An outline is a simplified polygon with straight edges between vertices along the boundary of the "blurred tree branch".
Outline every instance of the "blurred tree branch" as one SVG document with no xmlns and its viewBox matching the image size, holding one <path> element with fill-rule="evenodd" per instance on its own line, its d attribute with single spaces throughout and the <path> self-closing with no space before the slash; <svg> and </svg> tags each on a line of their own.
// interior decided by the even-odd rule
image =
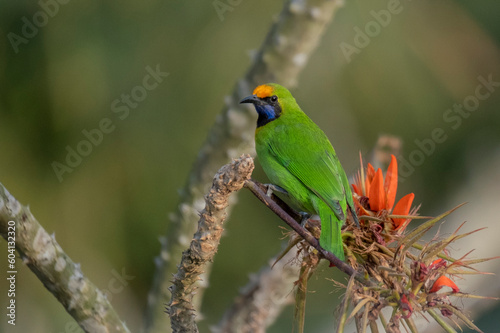
<svg viewBox="0 0 500 333">
<path fill-rule="evenodd" d="M 182 255 L 182 259 L 177 272 L 174 276 L 171 289 L 172 297 L 167 310 L 171 319 L 171 325 L 173 332 L 199 332 L 195 321 L 196 311 L 193 305 L 192 301 L 197 289 L 196 284 L 204 270 L 207 263 L 212 261 L 217 251 L 223 230 L 223 223 L 227 216 L 226 209 L 229 204 L 229 196 L 243 187 L 246 180 L 250 179 L 254 166 L 253 160 L 248 154 L 222 167 L 214 177 L 212 186 L 206 198 L 206 205 L 199 218 L 198 229 L 189 247 Z"/>
<path fill-rule="evenodd" d="M 54 235 L 49 235 L 32 214 L 28 207 L 22 206 L 0 183 L 0 235 L 10 242 L 7 232 L 11 231 L 9 221 L 15 221 L 15 247 L 23 261 L 64 307 L 85 332 L 129 332 L 128 328 L 121 320 L 103 293 L 87 278 L 83 274 L 79 264 L 75 264 L 56 241 Z"/>
<path fill-rule="evenodd" d="M 217 327 L 212 330 L 213 332 L 222 333 L 238 332 L 243 333 L 263 333 L 268 326 L 273 323 L 284 307 L 293 302 L 293 294 L 292 292 L 295 281 L 298 279 L 300 266 L 291 264 L 292 260 L 296 259 L 298 254 L 295 248 L 286 253 L 284 257 L 276 256 L 269 261 L 269 264 L 264 267 L 256 274 L 251 275 L 248 284 L 241 289 L 240 293 L 232 305 L 226 312 Z"/>
<path fill-rule="evenodd" d="M 162 247 L 160 254 L 156 261 L 157 268 L 152 287 L 149 294 L 145 322 L 146 332 L 167 332 L 170 325 L 164 313 L 164 305 L 168 302 L 170 281 L 172 274 L 177 271 L 177 266 L 183 250 L 189 245 L 189 241 L 196 229 L 196 224 L 199 218 L 198 213 L 204 206 L 203 196 L 214 174 L 221 165 L 245 152 L 253 151 L 253 135 L 255 115 L 249 108 L 239 105 L 239 100 L 250 93 L 250 89 L 258 84 L 273 81 L 289 87 L 295 85 L 298 75 L 304 67 L 337 9 L 341 7 L 343 1 L 331 0 L 288 0 L 276 22 L 272 26 L 253 63 L 244 78 L 240 80 L 226 100 L 226 104 L 210 131 L 204 144 L 201 148 L 182 192 L 177 211 L 171 215 L 171 224 L 165 237 L 161 239 Z M 195 305 L 201 302 L 201 290 L 199 288 Z M 209 273 L 209 267 L 206 267 L 205 274 Z"/>
</svg>

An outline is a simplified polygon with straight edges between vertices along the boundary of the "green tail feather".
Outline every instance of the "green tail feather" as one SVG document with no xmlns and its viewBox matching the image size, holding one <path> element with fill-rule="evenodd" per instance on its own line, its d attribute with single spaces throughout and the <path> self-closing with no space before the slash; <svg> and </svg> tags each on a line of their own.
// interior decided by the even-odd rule
<svg viewBox="0 0 500 333">
<path fill-rule="evenodd" d="M 341 232 L 342 222 L 337 220 L 332 211 L 328 208 L 320 209 L 321 226 L 320 245 L 325 249 L 333 253 L 338 258 L 343 261 L 345 260 Z"/>
</svg>

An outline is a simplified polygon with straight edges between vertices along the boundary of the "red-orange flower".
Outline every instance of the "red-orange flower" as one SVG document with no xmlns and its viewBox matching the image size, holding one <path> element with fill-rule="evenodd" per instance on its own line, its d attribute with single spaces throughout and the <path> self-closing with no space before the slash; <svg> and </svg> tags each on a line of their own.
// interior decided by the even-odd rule
<svg viewBox="0 0 500 333">
<path fill-rule="evenodd" d="M 394 215 L 407 215 L 410 211 L 412 203 L 414 199 L 414 193 L 410 193 L 401 198 L 394 208 L 393 212 L 391 213 Z M 395 229 L 397 230 L 404 225 L 407 220 L 408 219 L 400 218 L 393 218 L 393 221 L 396 228 Z"/>
<path fill-rule="evenodd" d="M 370 163 L 368 163 L 365 176 L 363 172 L 363 165 L 361 172 L 358 174 L 352 187 L 355 194 L 354 198 L 358 211 L 358 215 L 375 215 L 382 211 L 396 215 L 407 216 L 410 212 L 414 197 L 413 193 L 408 194 L 401 198 L 398 203 L 394 206 L 397 191 L 398 175 L 397 160 L 394 155 L 391 155 L 391 161 L 386 172 L 385 179 L 380 168 L 376 170 Z M 409 221 L 409 219 L 403 218 L 392 218 L 395 230 L 404 229 Z"/>
<path fill-rule="evenodd" d="M 443 275 L 436 280 L 433 285 L 429 292 L 434 293 L 440 290 L 442 287 L 447 286 L 451 288 L 452 288 L 454 294 L 455 293 L 460 291 L 458 287 L 452 280 L 447 277 Z"/>
</svg>

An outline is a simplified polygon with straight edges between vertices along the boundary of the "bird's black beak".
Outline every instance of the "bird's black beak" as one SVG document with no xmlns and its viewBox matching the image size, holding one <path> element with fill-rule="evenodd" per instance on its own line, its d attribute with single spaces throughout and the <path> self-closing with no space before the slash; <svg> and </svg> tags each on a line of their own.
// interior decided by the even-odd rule
<svg viewBox="0 0 500 333">
<path fill-rule="evenodd" d="M 251 95 L 244 98 L 240 101 L 240 104 L 247 103 L 251 103 L 255 105 L 260 105 L 264 102 L 255 95 Z"/>
</svg>

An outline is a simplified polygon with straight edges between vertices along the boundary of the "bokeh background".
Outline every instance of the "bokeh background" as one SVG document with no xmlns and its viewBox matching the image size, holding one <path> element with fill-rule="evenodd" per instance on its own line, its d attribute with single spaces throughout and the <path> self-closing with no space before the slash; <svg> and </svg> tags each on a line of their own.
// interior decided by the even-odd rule
<svg viewBox="0 0 500 333">
<path fill-rule="evenodd" d="M 33 15 L 42 10 L 41 2 L 2 0 L 0 8 L 0 180 L 21 203 L 29 204 L 32 212 L 75 261 L 81 263 L 84 273 L 102 289 L 107 289 L 115 274 L 124 270 L 131 278 L 111 295 L 112 303 L 134 332 L 140 331 L 148 292 L 154 275 L 153 258 L 160 252 L 158 237 L 168 230 L 168 213 L 174 211 L 178 201 L 178 189 L 182 187 L 196 154 L 236 80 L 243 75 L 251 62 L 252 51 L 258 48 L 282 5 L 281 1 L 232 1 L 231 10 L 219 16 L 212 1 L 73 1 L 59 5 L 58 11 L 36 34 L 14 47 L 8 37 L 10 32 L 22 37 L 23 16 L 33 23 Z M 293 92 L 303 109 L 329 135 L 348 174 L 358 171 L 360 150 L 367 158 L 381 133 L 402 137 L 401 160 L 425 156 L 398 188 L 399 197 L 413 191 L 424 215 L 435 215 L 467 200 L 468 204 L 448 218 L 441 232 L 449 232 L 466 220 L 465 231 L 481 227 L 490 228 L 455 245 L 456 254 L 475 248 L 474 257 L 493 256 L 500 254 L 498 211 L 500 175 L 500 87 L 494 85 L 488 97 L 456 125 L 442 118 L 448 109 L 474 95 L 481 76 L 500 83 L 500 3 L 496 0 L 470 1 L 400 1 L 401 11 L 357 53 L 347 58 L 339 47 L 343 42 L 355 46 L 356 27 L 363 29 L 375 18 L 370 12 L 388 8 L 388 1 L 345 1 L 309 62 Z M 247 192 L 241 192 L 218 253 L 203 304 L 202 332 L 217 323 L 251 272 L 255 272 L 280 250 L 282 233 L 280 221 Z M 78 332 L 68 314 L 27 268 L 18 261 L 17 326 L 8 326 L 2 309 L 0 332 Z M 309 332 L 330 332 L 339 295 L 336 287 L 326 279 L 340 276 L 324 265 L 311 281 L 305 329 Z M 84 137 L 82 131 L 97 128 L 102 118 L 110 118 L 115 128 L 60 182 L 53 169 L 53 161 L 64 163 L 68 145 L 74 149 Z M 121 120 L 112 109 L 113 102 L 142 83 L 148 67 L 157 67 L 170 74 Z M 496 301 L 482 301 L 467 307 L 485 332 L 496 332 L 500 310 Z M 500 297 L 499 275 L 457 282 L 463 291 Z M 416 140 L 430 139 L 435 128 L 442 128 L 447 138 L 428 155 L 419 154 Z M 290 332 L 292 325 L 292 310 L 290 306 L 268 332 Z M 499 262 L 478 266 L 484 270 L 500 273 Z M 0 253 L 7 255 L 5 241 L 0 238 Z M 7 295 L 0 295 L 0 309 L 7 305 Z M 0 279 L 0 291 L 6 290 L 6 279 Z M 6 272 L 6 260 L 0 259 L 0 269 Z M 254 178 L 266 180 L 259 168 Z"/>
</svg>

